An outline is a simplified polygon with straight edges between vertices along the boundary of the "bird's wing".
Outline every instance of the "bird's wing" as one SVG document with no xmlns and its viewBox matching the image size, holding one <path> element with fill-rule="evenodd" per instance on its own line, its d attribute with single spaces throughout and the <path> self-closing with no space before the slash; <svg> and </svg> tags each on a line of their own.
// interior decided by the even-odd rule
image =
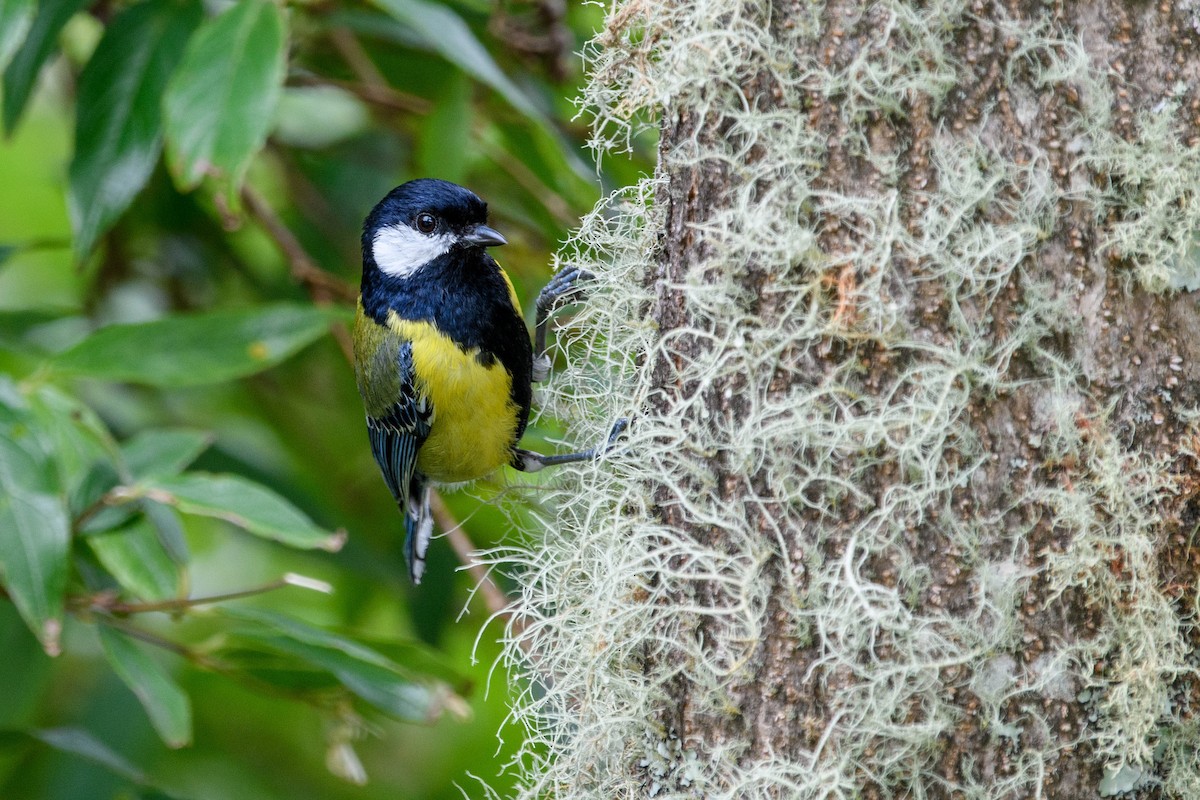
<svg viewBox="0 0 1200 800">
<path fill-rule="evenodd" d="M 413 367 L 411 342 L 403 342 L 398 351 L 399 396 L 396 401 L 382 416 L 367 416 L 368 434 L 373 455 L 380 468 L 386 483 L 405 516 L 406 539 L 405 550 L 410 573 L 415 582 L 419 582 L 432 530 L 425 478 L 416 471 L 417 454 L 429 433 L 433 411 L 427 399 L 417 391 Z"/>
</svg>

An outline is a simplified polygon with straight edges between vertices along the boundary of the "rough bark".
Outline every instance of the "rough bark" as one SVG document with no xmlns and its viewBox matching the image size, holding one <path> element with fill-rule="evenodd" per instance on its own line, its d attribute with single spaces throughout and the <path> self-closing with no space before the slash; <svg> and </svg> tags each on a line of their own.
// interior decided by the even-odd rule
<svg viewBox="0 0 1200 800">
<path fill-rule="evenodd" d="M 955 84 L 940 100 L 912 90 L 899 109 L 869 111 L 860 128 L 870 148 L 860 150 L 837 106 L 846 98 L 814 81 L 803 124 L 819 131 L 827 146 L 813 184 L 821 190 L 857 197 L 896 190 L 900 218 L 915 236 L 942 179 L 930 155 L 950 137 L 977 142 L 1017 164 L 1044 157 L 1058 189 L 1053 217 L 994 298 L 956 297 L 945 281 L 931 280 L 924 262 L 894 252 L 888 282 L 902 304 L 899 313 L 915 341 L 954 342 L 964 335 L 949 306 L 1001 339 L 1030 305 L 1029 293 L 1052 292 L 1070 316 L 1039 332 L 1039 348 L 1077 364 L 1080 440 L 1103 439 L 1111 457 L 1155 464 L 1165 481 L 1143 510 L 1152 527 L 1154 582 L 1136 586 L 1168 597 L 1194 664 L 1192 613 L 1196 590 L 1194 423 L 1200 344 L 1196 295 L 1182 290 L 1152 293 L 1131 278 L 1135 265 L 1109 245 L 1112 223 L 1139 211 L 1115 206 L 1098 218 L 1095 198 L 1078 189 L 1123 179 L 1083 160 L 1101 131 L 1080 132 L 1081 90 L 1070 80 L 1044 86 L 1044 77 L 1013 62 L 1025 31 L 1044 24 L 1065 42 L 1076 36 L 1115 100 L 1109 134 L 1138 146 L 1138 114 L 1163 113 L 1163 102 L 1178 104 L 1180 126 L 1170 132 L 1194 157 L 1200 110 L 1197 9 L 1174 3 L 1072 3 L 973 3 L 945 42 L 957 68 Z M 862 771 L 863 795 L 953 797 L 967 784 L 996 785 L 1022 746 L 1050 753 L 1045 774 L 1025 788 L 1049 798 L 1094 797 L 1112 759 L 1089 742 L 1095 712 L 1080 698 L 1088 679 L 1120 681 L 1101 656 L 1095 676 L 1076 675 L 1004 698 L 997 719 L 988 719 L 972 682 L 980 670 L 999 668 L 1018 675 L 1109 624 L 1089 594 L 1090 583 L 1053 580 L 1045 554 L 1068 552 L 1078 531 L 1060 523 L 1058 510 L 1028 500 L 1095 480 L 1084 457 L 1068 452 L 1048 458 L 1039 448 L 1050 422 L 1038 404 L 1053 378 L 1044 353 L 1022 348 L 1004 366 L 1002 380 L 967 388 L 966 421 L 986 457 L 968 484 L 952 493 L 953 511 L 931 505 L 903 539 L 911 564 L 886 551 L 871 553 L 857 576 L 863 583 L 895 588 L 900 569 L 926 572 L 913 607 L 942 609 L 947 615 L 976 608 L 982 565 L 1007 562 L 1014 550 L 1013 530 L 1023 531 L 1014 569 L 1030 575 L 1015 611 L 1020 644 L 938 672 L 954 721 L 936 738 L 927 775 L 888 784 Z M 866 502 L 792 516 L 767 475 L 725 464 L 717 451 L 711 462 L 720 502 L 742 508 L 749 524 L 768 540 L 780 521 L 781 547 L 757 575 L 771 587 L 761 641 L 724 687 L 733 707 L 715 715 L 686 675 L 674 680 L 662 720 L 687 747 L 702 754 L 736 745 L 741 760 L 804 759 L 822 744 L 837 748 L 836 694 L 852 677 L 820 666 L 825 641 L 798 636 L 781 572 L 793 565 L 842 559 L 857 519 L 905 477 L 884 465 L 862 474 Z M 740 135 L 732 118 L 688 109 L 686 102 L 666 107 L 662 128 L 663 182 L 656 201 L 666 209 L 653 318 L 665 334 L 704 325 L 689 315 L 689 276 L 713 257 L 704 235 L 739 189 L 738 164 L 672 158 L 677 149 L 718 149 Z M 847 330 L 786 350 L 770 392 L 784 398 L 795 382 L 810 386 L 848 360 L 857 360 L 864 376 L 858 388 L 879 393 L 893 390 L 920 356 L 875 338 L 853 338 L 855 293 L 870 266 L 838 256 L 859 251 L 863 231 L 844 213 L 815 209 L 834 320 Z M 722 375 L 705 385 L 686 380 L 687 360 L 713 344 L 687 334 L 653 369 L 654 410 L 671 415 L 678 401 L 703 392 L 706 414 L 693 413 L 697 427 L 728 417 L 734 429 L 751 417 L 743 374 Z M 879 45 L 887 11 L 863 12 L 861 3 L 829 2 L 805 56 L 837 71 Z M 721 548 L 722 529 L 691 519 L 674 496 L 705 488 L 673 479 L 654 487 L 660 521 L 708 548 Z M 762 294 L 764 277 L 751 259 L 736 276 L 764 329 L 788 327 L 780 305 Z M 1186 725 L 1197 698 L 1195 676 L 1165 670 L 1154 676 L 1184 710 L 1150 737 L 1156 745 L 1170 726 Z M 744 97 L 765 113 L 776 109 L 780 92 L 770 76 L 758 71 L 738 75 Z M 945 511 L 979 527 L 978 550 L 968 561 L 939 518 Z M 767 30 L 787 29 L 800 9 L 783 2 L 754 10 Z M 1108 590 L 1133 591 L 1119 542 L 1103 553 L 1115 578 Z M 678 602 L 720 606 L 719 590 L 702 582 L 680 587 Z M 720 649 L 720 635 L 701 617 L 693 634 Z M 1002 207 L 976 209 L 980 222 L 1006 222 Z M 926 709 L 917 704 L 893 712 L 915 726 Z M 966 454 L 951 450 L 943 466 L 967 472 Z M 1139 763 L 1135 768 L 1161 776 L 1162 761 Z M 881 173 L 872 159 L 900 165 L 894 176 Z M 862 656 L 886 668 L 887 649 Z M 749 164 L 763 154 L 752 145 L 741 153 Z M 1175 202 L 1197 203 L 1193 188 Z M 1163 791 L 1140 781 L 1147 797 Z M 1025 713 L 1036 707 L 1037 726 Z"/>
</svg>

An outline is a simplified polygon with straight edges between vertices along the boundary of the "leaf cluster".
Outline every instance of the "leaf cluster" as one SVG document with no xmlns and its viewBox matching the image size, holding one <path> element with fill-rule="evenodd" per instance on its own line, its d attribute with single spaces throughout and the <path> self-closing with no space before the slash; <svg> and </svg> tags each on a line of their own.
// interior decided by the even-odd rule
<svg viewBox="0 0 1200 800">
<path fill-rule="evenodd" d="M 347 725 L 360 726 L 372 712 L 403 721 L 427 721 L 461 705 L 453 687 L 463 682 L 417 645 L 409 644 L 408 666 L 359 641 L 279 613 L 224 607 L 199 617 L 217 633 L 187 643 L 175 632 L 181 617 L 196 616 L 214 603 L 286 588 L 330 591 L 323 582 L 288 574 L 271 583 L 220 596 L 188 596 L 188 568 L 194 558 L 183 529 L 185 517 L 217 518 L 250 535 L 298 549 L 340 550 L 346 533 L 327 529 L 270 486 L 235 473 L 216 473 L 190 468 L 212 443 L 209 433 L 185 428 L 151 428 L 120 441 L 92 409 L 55 385 L 59 375 L 81 374 L 104 380 L 130 380 L 161 387 L 202 384 L 245 376 L 275 364 L 324 333 L 337 314 L 310 306 L 274 305 L 241 312 L 214 312 L 104 328 L 47 360 L 23 382 L 0 377 L 0 587 L 48 655 L 61 654 L 65 619 L 72 618 L 96 629 L 104 659 L 136 697 L 163 743 L 174 749 L 189 744 L 193 738 L 191 701 L 155 650 L 181 657 L 193 666 L 266 693 L 312 706 Z M 92 758 L 126 776 L 134 774 L 102 756 L 106 746 L 83 731 L 32 730 L 17 731 L 27 738 L 74 752 L 84 747 Z M 158 371 L 130 371 L 129 352 L 161 353 L 166 342 L 173 364 Z M 142 620 L 163 613 L 177 622 L 166 628 Z"/>
<path fill-rule="evenodd" d="M 546 253 L 596 200 L 601 182 L 627 183 L 649 158 L 597 178 L 580 157 L 586 132 L 571 120 L 578 69 L 571 52 L 594 26 L 599 11 L 542 4 L 440 4 L 425 0 L 301 3 L 181 0 L 0 0 L 0 176 L 0 475 L 0 640 L 8 697 L 0 700 L 0 797 L 79 797 L 67 784 L 88 785 L 88 797 L 226 797 L 459 796 L 452 781 L 492 765 L 506 691 L 484 698 L 468 690 L 487 673 L 469 661 L 475 632 L 455 629 L 454 615 L 473 595 L 442 546 L 430 567 L 446 576 L 416 595 L 404 589 L 400 521 L 370 459 L 344 345 L 356 291 L 358 225 L 378 197 L 403 180 L 428 174 L 468 184 L 489 201 L 494 223 L 510 236 L 506 266 L 527 302 L 545 275 Z M 506 532 L 500 513 L 469 498 L 447 498 L 472 541 L 494 546 Z M 394 769 L 396 743 L 433 755 L 408 771 Z M 285 773 L 259 755 L 260 748 L 298 763 Z M 413 734 L 395 725 L 451 720 Z M 344 795 L 369 776 L 377 793 Z M 552 434 L 544 421 L 530 435 Z"/>
</svg>

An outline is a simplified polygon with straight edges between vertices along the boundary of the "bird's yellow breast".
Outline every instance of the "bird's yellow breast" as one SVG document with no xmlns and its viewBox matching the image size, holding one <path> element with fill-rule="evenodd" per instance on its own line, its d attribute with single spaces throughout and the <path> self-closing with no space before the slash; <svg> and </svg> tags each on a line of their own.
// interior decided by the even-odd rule
<svg viewBox="0 0 1200 800">
<path fill-rule="evenodd" d="M 399 336 L 412 342 L 413 367 L 418 391 L 429 399 L 433 412 L 429 435 L 417 454 L 417 470 L 437 482 L 464 482 L 482 477 L 510 461 L 520 412 L 511 399 L 512 378 L 497 359 L 485 366 L 479 359 L 476 351 L 465 351 L 430 323 L 403 320 L 393 312 L 388 315 L 388 325 Z"/>
</svg>

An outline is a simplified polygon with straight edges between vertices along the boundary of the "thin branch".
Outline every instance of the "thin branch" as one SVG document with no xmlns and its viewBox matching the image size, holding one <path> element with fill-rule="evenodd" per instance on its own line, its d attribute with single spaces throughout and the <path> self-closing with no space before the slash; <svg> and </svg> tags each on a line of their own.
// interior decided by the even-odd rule
<svg viewBox="0 0 1200 800">
<path fill-rule="evenodd" d="M 364 47 L 352 31 L 344 27 L 333 27 L 328 32 L 330 41 L 343 59 L 359 79 L 365 84 L 372 86 L 388 86 L 387 80 L 381 71 L 377 68 Z"/>
<path fill-rule="evenodd" d="M 566 22 L 567 5 L 565 0 L 538 0 L 535 4 L 536 12 L 545 33 L 532 33 L 501 6 L 489 22 L 489 29 L 497 40 L 505 42 L 508 48 L 540 59 L 555 82 L 562 83 L 569 74 L 569 65 L 575 38 Z"/>
<path fill-rule="evenodd" d="M 276 581 L 257 587 L 225 593 L 194 598 L 176 598 L 155 602 L 127 603 L 109 599 L 112 595 L 101 595 L 91 598 L 87 604 L 90 608 L 114 614 L 132 614 L 180 611 L 199 606 L 212 604 L 259 595 L 290 586 L 306 588 L 327 593 L 332 590 L 328 585 L 289 573 Z"/>
<path fill-rule="evenodd" d="M 509 602 L 505 594 L 492 579 L 488 571 L 474 559 L 475 547 L 439 494 L 435 490 L 431 497 L 431 509 L 437 524 L 445 533 L 453 550 L 472 578 L 489 612 L 494 616 L 510 618 Z M 513 623 L 519 625 L 517 618 L 512 618 Z"/>
<path fill-rule="evenodd" d="M 287 258 L 291 275 L 307 289 L 314 302 L 319 305 L 329 304 L 336 300 L 347 303 L 355 302 L 358 294 L 352 286 L 321 269 L 299 241 L 262 197 L 246 183 L 242 188 L 241 197 L 249 213 L 263 228 Z M 337 322 L 331 328 L 331 332 L 348 361 L 353 362 L 353 347 L 349 331 L 344 324 Z"/>
<path fill-rule="evenodd" d="M 432 110 L 432 103 L 417 96 L 399 92 L 390 85 L 386 77 L 376 66 L 364 47 L 351 30 L 339 27 L 331 29 L 328 34 L 331 43 L 361 83 L 343 87 L 358 94 L 362 99 L 378 104 L 390 106 L 397 110 L 425 114 Z"/>
<path fill-rule="evenodd" d="M 389 86 L 364 83 L 360 81 L 339 80 L 320 76 L 299 74 L 289 78 L 290 85 L 312 86 L 333 86 L 354 95 L 365 102 L 390 110 L 424 115 L 429 113 L 433 107 L 432 103 L 424 98 L 397 90 Z"/>
<path fill-rule="evenodd" d="M 335 301 L 350 303 L 355 301 L 358 292 L 351 285 L 319 267 L 296 237 L 261 196 L 248 184 L 243 186 L 241 195 L 244 203 L 251 216 L 260 224 L 288 259 L 290 272 L 294 278 L 307 288 L 316 303 L 325 304 Z"/>
</svg>

